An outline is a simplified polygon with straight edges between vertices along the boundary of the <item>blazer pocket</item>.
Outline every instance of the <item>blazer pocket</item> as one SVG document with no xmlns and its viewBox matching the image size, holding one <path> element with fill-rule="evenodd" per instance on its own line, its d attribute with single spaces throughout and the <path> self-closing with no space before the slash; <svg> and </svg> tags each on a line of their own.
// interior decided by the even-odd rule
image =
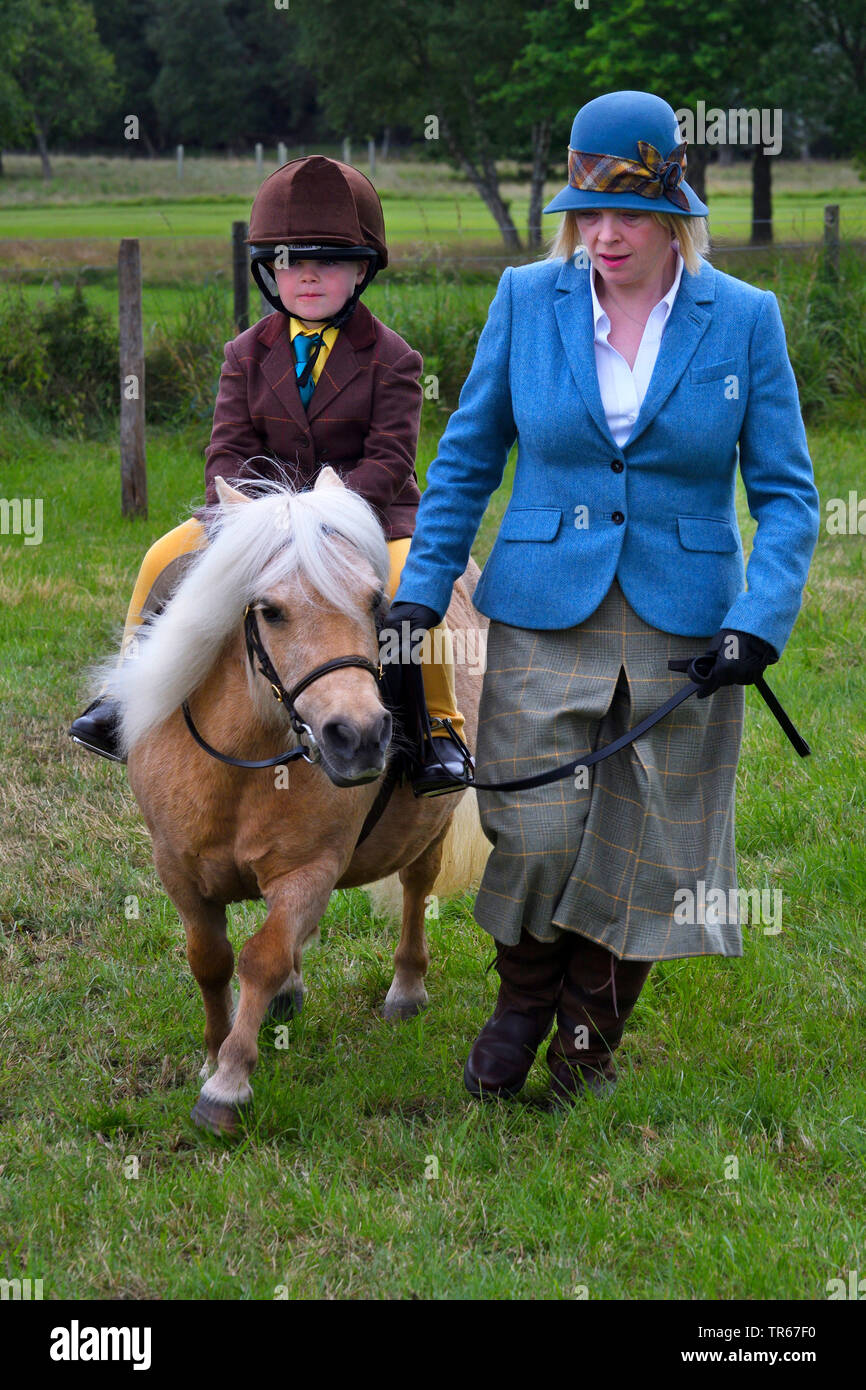
<svg viewBox="0 0 866 1390">
<path fill-rule="evenodd" d="M 738 535 L 727 520 L 692 516 L 678 516 L 677 521 L 680 541 L 684 548 L 691 550 L 730 553 L 737 551 L 739 547 Z"/>
<path fill-rule="evenodd" d="M 506 540 L 533 541 L 549 541 L 554 539 L 559 529 L 563 511 L 559 508 L 514 508 L 506 511 L 497 537 Z"/>
<path fill-rule="evenodd" d="M 717 380 L 735 372 L 737 364 L 736 359 L 730 358 L 721 362 L 701 367 L 691 367 L 690 372 L 690 381 L 695 384 Z"/>
</svg>

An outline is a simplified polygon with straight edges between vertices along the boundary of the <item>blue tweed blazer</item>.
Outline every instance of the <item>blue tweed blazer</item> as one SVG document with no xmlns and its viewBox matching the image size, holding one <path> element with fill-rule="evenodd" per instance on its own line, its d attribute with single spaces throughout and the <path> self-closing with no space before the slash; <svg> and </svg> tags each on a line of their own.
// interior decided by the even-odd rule
<svg viewBox="0 0 866 1390">
<path fill-rule="evenodd" d="M 580 624 L 596 610 L 616 577 L 632 609 L 651 626 L 681 636 L 703 636 L 726 626 L 755 634 L 783 652 L 796 619 L 818 532 L 820 510 L 797 393 L 776 297 L 715 269 L 702 258 L 698 275 L 683 273 L 643 405 L 626 444 L 617 447 L 605 420 L 595 364 L 589 268 L 556 259 L 503 272 L 469 375 L 427 475 L 414 536 L 394 600 L 419 602 L 444 614 L 456 579 L 463 571 L 490 496 L 501 482 L 510 448 L 518 440 L 513 492 L 474 596 L 476 607 L 490 618 L 523 628 L 554 629 Z M 757 528 L 746 574 L 735 510 L 735 481 L 738 461 Z"/>
</svg>

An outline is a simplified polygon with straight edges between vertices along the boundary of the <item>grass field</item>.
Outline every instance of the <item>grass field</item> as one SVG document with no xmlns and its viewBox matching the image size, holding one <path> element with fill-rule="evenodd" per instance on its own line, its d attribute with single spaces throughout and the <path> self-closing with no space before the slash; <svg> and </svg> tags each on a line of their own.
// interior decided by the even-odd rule
<svg viewBox="0 0 866 1390">
<path fill-rule="evenodd" d="M 200 498 L 202 431 L 149 433 L 151 517 L 145 524 L 122 521 L 114 443 L 55 438 L 5 411 L 0 417 L 3 495 L 44 498 L 44 543 L 0 536 L 0 692 L 4 713 L 3 777 L 0 781 L 0 960 L 3 1060 L 0 1076 L 0 1276 L 43 1278 L 46 1298 L 273 1298 L 279 1285 L 293 1297 L 391 1297 L 661 1299 L 824 1299 L 827 1280 L 864 1267 L 866 1124 L 863 930 L 865 886 L 862 757 L 866 754 L 863 537 L 822 534 L 796 632 L 770 682 L 813 746 L 813 757 L 801 763 L 752 691 L 739 776 L 738 843 L 741 885 L 782 890 L 783 932 L 774 936 L 746 928 L 743 959 L 689 959 L 656 965 L 625 1035 L 618 1092 L 559 1116 L 548 1113 L 542 1060 L 518 1102 L 485 1108 L 468 1099 L 461 1082 L 463 1060 L 496 995 L 489 939 L 473 924 L 471 895 L 447 902 L 431 928 L 430 1010 L 406 1025 L 387 1025 L 375 1014 L 387 988 L 396 937 L 358 891 L 334 894 L 318 946 L 307 955 L 308 1002 L 284 1052 L 263 1029 L 252 1123 L 239 1143 L 224 1146 L 191 1126 L 204 1024 L 200 997 L 185 960 L 182 930 L 151 866 L 149 842 L 122 770 L 75 750 L 64 731 L 84 698 L 83 666 L 113 647 L 142 552 Z M 865 407 L 854 401 L 809 434 L 822 502 L 863 486 Z M 510 473 L 491 502 L 473 553 L 484 562 L 510 490 Z M 237 948 L 261 918 L 260 905 L 233 910 L 231 934 Z M 421 443 L 419 476 L 434 455 L 442 418 L 430 413 Z M 753 529 L 739 498 L 745 536 Z"/>
</svg>

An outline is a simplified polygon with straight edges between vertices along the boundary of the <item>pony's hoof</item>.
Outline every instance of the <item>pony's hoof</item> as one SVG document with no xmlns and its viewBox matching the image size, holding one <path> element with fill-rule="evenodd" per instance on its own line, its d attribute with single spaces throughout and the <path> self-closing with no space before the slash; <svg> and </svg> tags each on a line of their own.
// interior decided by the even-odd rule
<svg viewBox="0 0 866 1390">
<path fill-rule="evenodd" d="M 276 995 L 269 1005 L 268 1012 L 269 1020 L 275 1022 L 286 1022 L 302 1013 L 305 992 L 302 986 L 298 986 L 293 989 L 281 994 Z"/>
<path fill-rule="evenodd" d="M 382 1011 L 382 1017 L 387 1021 L 391 1022 L 406 1021 L 414 1017 L 427 1007 L 427 998 L 411 1000 L 390 1000 L 386 998 Z"/>
<path fill-rule="evenodd" d="M 235 1105 L 213 1101 L 200 1094 L 190 1116 L 197 1127 L 207 1130 L 216 1136 L 234 1136 L 240 1128 L 242 1119 L 249 1109 L 250 1103 Z"/>
</svg>

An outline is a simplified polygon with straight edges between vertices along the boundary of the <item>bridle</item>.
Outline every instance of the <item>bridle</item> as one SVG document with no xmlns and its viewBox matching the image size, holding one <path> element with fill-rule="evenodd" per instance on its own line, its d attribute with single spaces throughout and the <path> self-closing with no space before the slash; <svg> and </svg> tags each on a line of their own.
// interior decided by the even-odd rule
<svg viewBox="0 0 866 1390">
<path fill-rule="evenodd" d="M 298 746 L 272 758 L 261 760 L 247 760 L 224 754 L 215 749 L 201 736 L 194 723 L 187 700 L 183 702 L 182 709 L 187 726 L 195 742 L 212 757 L 230 766 L 253 769 L 267 768 L 285 764 L 300 757 L 312 764 L 321 762 L 321 754 L 311 729 L 300 717 L 293 703 L 299 694 L 316 680 L 334 670 L 346 667 L 357 667 L 369 671 L 380 686 L 383 678 L 381 661 L 376 665 L 361 655 L 353 654 L 332 659 L 319 665 L 297 682 L 289 692 L 285 689 L 264 645 L 259 631 L 255 608 L 248 604 L 244 613 L 244 629 L 247 655 L 254 672 L 257 667 L 269 684 L 275 699 L 282 704 L 288 714 L 292 727 L 299 740 Z"/>
</svg>

